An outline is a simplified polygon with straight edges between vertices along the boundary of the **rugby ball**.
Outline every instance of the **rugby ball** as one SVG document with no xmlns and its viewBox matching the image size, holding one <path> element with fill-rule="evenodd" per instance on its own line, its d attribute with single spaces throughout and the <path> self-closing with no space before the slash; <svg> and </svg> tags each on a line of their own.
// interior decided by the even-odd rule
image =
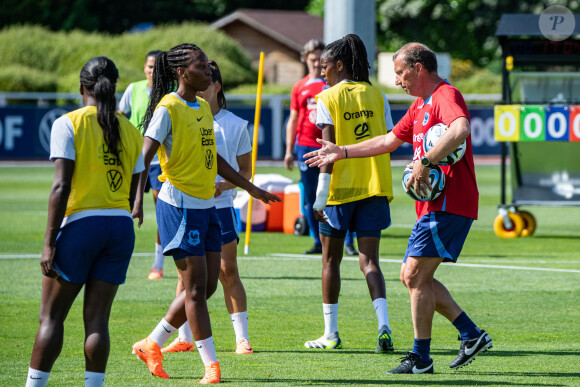
<svg viewBox="0 0 580 387">
<path fill-rule="evenodd" d="M 426 196 L 421 195 L 416 192 L 413 186 L 412 186 L 407 190 L 406 186 L 412 174 L 413 168 L 406 168 L 403 173 L 402 180 L 402 184 L 403 188 L 408 195 L 413 199 L 417 201 L 430 201 L 435 199 L 439 197 L 444 189 L 445 185 L 445 176 L 441 169 L 437 166 L 436 166 L 430 170 L 429 178 L 432 188 Z"/>
<path fill-rule="evenodd" d="M 424 136 L 423 143 L 424 153 L 425 153 L 432 149 L 438 141 L 439 139 L 448 128 L 444 123 L 440 123 L 435 125 L 428 129 Z M 462 158 L 465 153 L 466 149 L 466 141 L 464 140 L 453 152 L 446 157 L 439 161 L 438 165 L 442 165 L 446 166 L 455 164 Z"/>
</svg>

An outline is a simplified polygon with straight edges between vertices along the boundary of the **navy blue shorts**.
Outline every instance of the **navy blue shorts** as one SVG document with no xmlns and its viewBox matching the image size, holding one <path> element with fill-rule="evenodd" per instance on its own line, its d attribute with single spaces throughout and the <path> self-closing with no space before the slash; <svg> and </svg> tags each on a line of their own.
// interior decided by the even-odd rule
<svg viewBox="0 0 580 387">
<path fill-rule="evenodd" d="M 352 231 L 357 233 L 357 237 L 375 237 L 379 238 L 382 230 L 388 228 L 391 223 L 389 202 L 387 196 L 374 196 L 369 198 L 343 204 L 327 206 L 324 210 L 324 213 L 328 219 L 326 223 L 320 223 L 320 234 L 331 237 L 340 238 L 345 237 L 348 230 Z"/>
<path fill-rule="evenodd" d="M 222 244 L 226 244 L 236 239 L 239 243 L 239 236 L 236 229 L 237 225 L 237 219 L 233 207 L 228 207 L 226 208 L 217 209 L 217 214 L 220 227 L 221 231 L 221 240 Z"/>
<path fill-rule="evenodd" d="M 161 200 L 157 200 L 156 213 L 163 254 L 167 256 L 172 256 L 176 260 L 191 256 L 203 256 L 208 251 L 221 252 L 221 233 L 216 211 L 215 207 L 204 209 L 184 209 L 175 207 Z"/>
<path fill-rule="evenodd" d="M 64 226 L 60 231 L 56 241 L 56 251 L 53 263 L 55 269 L 59 272 L 63 279 L 76 284 L 84 284 L 90 277 L 112 284 L 119 285 L 125 282 L 127 271 L 134 247 L 135 237 L 132 218 L 125 216 L 91 216 L 76 220 Z"/>
<path fill-rule="evenodd" d="M 415 224 L 413 228 L 403 262 L 406 262 L 407 257 L 439 257 L 444 258 L 444 262 L 456 262 L 464 244 L 473 221 L 473 219 L 463 216 L 453 214 L 446 212 L 439 211 L 426 214 L 419 219 Z"/>
<path fill-rule="evenodd" d="M 151 164 L 149 170 L 148 179 L 148 183 L 152 189 L 156 191 L 160 191 L 163 183 L 158 179 L 162 172 L 160 165 L 161 164 Z"/>
</svg>

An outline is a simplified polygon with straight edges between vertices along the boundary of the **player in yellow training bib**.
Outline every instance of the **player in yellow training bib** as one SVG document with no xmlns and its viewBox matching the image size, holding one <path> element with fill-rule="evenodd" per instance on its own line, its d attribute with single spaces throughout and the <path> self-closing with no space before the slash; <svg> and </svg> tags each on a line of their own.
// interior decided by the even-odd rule
<svg viewBox="0 0 580 387">
<path fill-rule="evenodd" d="M 338 301 L 340 290 L 340 265 L 343 255 L 342 247 L 347 230 L 356 232 L 359 250 L 359 265 L 365 277 L 378 321 L 377 353 L 393 352 L 393 346 L 387 308 L 385 281 L 379 265 L 378 253 L 381 231 L 391 224 L 389 204 L 393 197 L 389 154 L 362 159 L 347 159 L 320 169 L 316 200 L 313 206 L 315 215 L 320 224 L 320 235 L 323 247 L 322 260 L 323 264 L 322 279 L 325 331 L 321 338 L 304 343 L 307 348 L 318 348 L 333 349 L 343 347 L 338 332 Z M 368 72 L 369 67 L 365 46 L 357 35 L 351 34 L 326 46 L 321 55 L 322 73 L 330 88 L 317 95 L 317 113 L 316 124 L 322 131 L 322 139 L 336 143 L 341 147 L 386 134 L 393 126 L 389 104 L 384 94 L 370 84 Z"/>
<path fill-rule="evenodd" d="M 143 193 L 148 169 L 154 154 L 158 152 L 162 173 L 159 179 L 163 184 L 159 193 L 156 209 L 159 232 L 164 255 L 173 256 L 184 290 L 175 298 L 168 311 L 149 336 L 133 345 L 133 350 L 146 364 L 150 372 L 156 377 L 169 378 L 162 366 L 163 356 L 160 349 L 174 332 L 187 320 L 205 367 L 205 375 L 199 383 L 218 383 L 221 378 L 221 370 L 217 361 L 206 300 L 216 291 L 220 267 L 221 233 L 214 202 L 215 188 L 214 184 L 217 173 L 232 183 L 245 189 L 253 196 L 265 202 L 280 201 L 278 197 L 256 187 L 238 173 L 217 153 L 212 114 L 209 104 L 197 96 L 198 92 L 206 90 L 212 81 L 211 72 L 206 55 L 199 47 L 193 44 L 181 44 L 158 54 L 154 70 L 151 97 L 144 119 L 145 135 L 143 147 L 143 154 L 146 170 L 141 174 L 133 214 L 142 224 L 143 218 Z M 173 91 L 174 84 L 178 85 L 177 90 Z"/>
<path fill-rule="evenodd" d="M 124 283 L 135 240 L 131 211 L 140 173 L 145 168 L 141 152 L 143 137 L 129 121 L 116 111 L 115 89 L 119 75 L 115 64 L 107 57 L 93 57 L 82 67 L 80 75 L 80 90 L 84 107 L 64 115 L 53 122 L 51 133 L 50 159 L 54 161 L 55 176 L 49 199 L 48 219 L 43 250 L 40 263 L 43 275 L 41 304 L 39 316 L 40 325 L 34 344 L 26 386 L 45 386 L 52 367 L 60 353 L 63 343 L 63 324 L 76 297 L 84 286 L 83 314 L 85 323 L 85 384 L 102 387 L 109 354 L 109 317 L 113 301 L 119 285 Z"/>
</svg>

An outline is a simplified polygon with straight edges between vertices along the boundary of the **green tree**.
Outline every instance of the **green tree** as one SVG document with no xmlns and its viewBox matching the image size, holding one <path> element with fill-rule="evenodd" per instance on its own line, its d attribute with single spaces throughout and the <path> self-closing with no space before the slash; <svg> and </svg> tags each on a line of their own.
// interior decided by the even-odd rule
<svg viewBox="0 0 580 387">
<path fill-rule="evenodd" d="M 270 0 L 266 3 L 260 0 L 184 0 L 180 1 L 150 0 L 145 2 L 141 0 L 125 0 L 121 1 L 95 0 L 3 0 L 0 15 L 0 28 L 16 24 L 31 24 L 44 26 L 56 31 L 61 30 L 67 31 L 77 29 L 115 33 L 120 33 L 128 30 L 139 23 L 148 22 L 156 24 L 174 23 L 186 21 L 213 21 L 226 14 L 242 8 L 282 9 L 304 10 L 309 0 Z"/>
<path fill-rule="evenodd" d="M 565 6 L 575 13 L 580 11 L 580 2 L 576 0 L 549 0 L 526 2 L 507 0 L 376 0 L 377 30 L 377 43 L 380 51 L 395 51 L 404 44 L 413 41 L 419 41 L 439 52 L 449 52 L 455 58 L 469 60 L 480 66 L 486 66 L 494 58 L 499 57 L 499 44 L 494 35 L 502 13 L 539 13 L 548 6 L 557 4 Z M 321 16 L 324 11 L 324 0 L 311 0 L 306 8 L 308 12 Z"/>
<path fill-rule="evenodd" d="M 405 43 L 412 41 L 419 41 L 426 44 L 436 51 L 445 52 L 450 52 L 454 58 L 463 59 L 468 59 L 481 66 L 485 66 L 494 58 L 499 57 L 499 47 L 495 32 L 502 14 L 507 13 L 539 13 L 548 6 L 556 4 L 567 6 L 572 12 L 577 12 L 580 8 L 578 2 L 574 0 L 523 2 L 507 0 L 454 0 L 450 1 L 432 0 L 377 0 L 378 42 L 381 49 L 391 51 L 395 50 Z"/>
</svg>

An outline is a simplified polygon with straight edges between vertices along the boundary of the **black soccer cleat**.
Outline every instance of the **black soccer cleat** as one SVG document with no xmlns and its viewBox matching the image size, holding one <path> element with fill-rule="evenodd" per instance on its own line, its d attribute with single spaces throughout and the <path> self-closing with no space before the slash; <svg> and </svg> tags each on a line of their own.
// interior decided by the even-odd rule
<svg viewBox="0 0 580 387">
<path fill-rule="evenodd" d="M 394 352 L 394 347 L 391 332 L 386 325 L 381 327 L 378 334 L 377 343 L 377 348 L 374 353 L 383 353 Z"/>
<path fill-rule="evenodd" d="M 320 245 L 315 244 L 313 247 L 308 250 L 304 251 L 303 254 L 322 254 L 322 246 Z"/>
<path fill-rule="evenodd" d="M 475 357 L 478 353 L 487 351 L 488 348 L 492 348 L 492 341 L 489 335 L 483 330 L 482 330 L 479 337 L 473 339 L 462 341 L 459 351 L 458 355 L 450 364 L 450 368 L 453 369 L 460 368 L 469 364 Z"/>
<path fill-rule="evenodd" d="M 407 352 L 407 356 L 403 358 L 401 364 L 396 368 L 387 372 L 387 374 L 419 374 L 426 373 L 433 374 L 434 372 L 433 360 L 431 359 L 426 363 L 421 360 L 419 355 L 412 352 Z"/>
</svg>

